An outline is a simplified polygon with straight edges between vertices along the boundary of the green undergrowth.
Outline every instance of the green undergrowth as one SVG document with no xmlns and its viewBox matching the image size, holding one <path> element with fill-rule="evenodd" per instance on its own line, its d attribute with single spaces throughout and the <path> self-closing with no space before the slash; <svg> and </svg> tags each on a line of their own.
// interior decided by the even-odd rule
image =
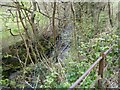
<svg viewBox="0 0 120 90">
<path fill-rule="evenodd" d="M 65 76 L 64 77 L 65 79 L 57 84 L 54 82 L 56 82 L 56 78 L 57 76 L 54 72 L 47 76 L 46 81 L 48 82 L 45 82 L 45 87 L 49 86 L 49 87 L 53 88 L 51 87 L 53 86 L 57 88 L 58 87 L 67 88 L 79 78 L 97 59 L 100 55 L 100 53 L 107 50 L 112 46 L 112 50 L 111 52 L 107 54 L 106 59 L 106 64 L 109 64 L 108 68 L 104 74 L 104 78 L 109 78 L 113 75 L 114 71 L 109 67 L 116 67 L 118 64 L 118 38 L 119 40 L 117 33 L 116 35 L 117 30 L 114 29 L 114 30 L 109 31 L 109 33 L 101 33 L 101 35 L 98 35 L 98 37 L 92 39 L 87 42 L 80 42 L 79 41 L 80 45 L 77 49 L 77 54 L 76 51 L 74 48 L 69 51 L 69 54 L 63 62 L 62 61 L 63 65 L 63 71 Z M 83 88 L 90 88 L 91 84 L 93 84 L 93 81 L 95 81 L 97 76 L 98 76 L 98 63 L 94 68 L 89 74 L 89 75 L 85 77 L 85 78 L 79 86 L 78 84 L 78 87 Z M 44 85 L 43 86 L 44 88 Z"/>
<path fill-rule="evenodd" d="M 118 39 L 119 39 L 117 34 L 116 33 L 117 30 L 112 30 L 108 32 L 110 33 L 101 33 L 101 35 L 98 35 L 98 37 L 92 39 L 87 42 L 80 42 L 79 41 L 80 45 L 77 49 L 77 51 L 73 48 L 71 48 L 67 57 L 63 60 L 62 65 L 63 65 L 61 69 L 54 69 L 53 72 L 47 74 L 47 75 L 44 81 L 44 85 L 42 85 L 39 87 L 46 88 L 67 88 L 71 85 L 87 70 L 97 59 L 100 55 L 100 53 L 107 50 L 112 46 L 112 50 L 111 52 L 107 54 L 106 59 L 106 64 L 109 64 L 109 66 L 105 72 L 104 73 L 104 78 L 109 78 L 114 75 L 114 71 L 110 68 L 113 67 L 113 68 L 116 67 L 118 64 Z M 83 88 L 90 88 L 93 83 L 96 79 L 98 75 L 98 63 L 89 74 L 85 78 L 78 87 Z M 62 75 L 64 76 L 62 80 L 58 80 L 58 78 L 61 74 Z M 58 71 L 61 70 L 61 72 Z"/>
</svg>

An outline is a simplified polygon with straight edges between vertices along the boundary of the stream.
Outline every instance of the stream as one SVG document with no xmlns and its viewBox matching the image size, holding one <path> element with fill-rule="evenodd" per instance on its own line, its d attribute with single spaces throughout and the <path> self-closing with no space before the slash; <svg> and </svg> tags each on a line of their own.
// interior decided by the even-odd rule
<svg viewBox="0 0 120 90">
<path fill-rule="evenodd" d="M 69 55 L 69 51 L 71 46 L 72 32 L 73 26 L 70 22 L 67 26 L 66 24 L 66 27 L 62 30 L 61 35 L 61 44 L 62 42 L 61 48 L 57 51 L 59 52 L 58 57 L 59 59 L 63 60 Z"/>
</svg>

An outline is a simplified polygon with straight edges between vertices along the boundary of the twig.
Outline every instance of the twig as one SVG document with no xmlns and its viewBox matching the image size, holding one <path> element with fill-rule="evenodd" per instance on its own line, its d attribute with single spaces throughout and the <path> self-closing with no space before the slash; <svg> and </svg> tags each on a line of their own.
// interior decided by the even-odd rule
<svg viewBox="0 0 120 90">
<path fill-rule="evenodd" d="M 30 87 L 34 89 L 34 87 L 25 80 L 25 83 L 30 86 Z"/>
</svg>

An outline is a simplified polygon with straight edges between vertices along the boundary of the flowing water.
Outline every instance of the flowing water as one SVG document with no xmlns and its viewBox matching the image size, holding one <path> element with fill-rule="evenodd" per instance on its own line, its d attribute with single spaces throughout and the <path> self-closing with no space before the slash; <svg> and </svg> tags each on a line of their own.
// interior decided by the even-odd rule
<svg viewBox="0 0 120 90">
<path fill-rule="evenodd" d="M 58 58 L 62 60 L 63 60 L 69 55 L 69 51 L 71 46 L 72 34 L 73 25 L 70 23 L 67 25 L 66 26 L 62 31 L 61 34 L 61 42 L 62 44 L 60 50 L 59 48 L 59 53 Z"/>
</svg>

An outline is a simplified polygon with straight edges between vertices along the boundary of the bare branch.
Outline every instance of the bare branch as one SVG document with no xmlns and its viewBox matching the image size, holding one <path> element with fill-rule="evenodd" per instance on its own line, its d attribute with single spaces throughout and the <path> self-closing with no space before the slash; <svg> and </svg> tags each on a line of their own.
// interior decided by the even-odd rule
<svg viewBox="0 0 120 90">
<path fill-rule="evenodd" d="M 0 4 L 1 7 L 9 7 L 14 8 L 18 8 L 17 6 L 8 5 L 4 4 Z M 19 8 L 24 10 L 28 11 L 29 13 L 33 12 L 31 11 L 26 8 L 20 6 L 22 5 L 19 5 Z"/>
</svg>

